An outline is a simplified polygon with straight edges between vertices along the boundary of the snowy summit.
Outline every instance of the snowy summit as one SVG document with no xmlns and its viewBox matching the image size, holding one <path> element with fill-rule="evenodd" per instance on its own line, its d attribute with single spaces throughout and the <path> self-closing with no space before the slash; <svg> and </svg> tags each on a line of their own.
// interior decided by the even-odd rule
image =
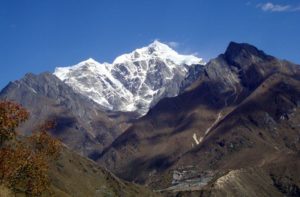
<svg viewBox="0 0 300 197">
<path fill-rule="evenodd" d="M 113 64 L 123 63 L 127 61 L 140 61 L 144 60 L 146 61 L 150 59 L 157 58 L 159 58 L 165 61 L 171 61 L 176 64 L 178 65 L 185 64 L 187 65 L 198 64 L 202 62 L 202 59 L 194 56 L 192 55 L 181 55 L 179 54 L 167 45 L 156 40 L 148 46 L 143 48 L 137 49 L 131 53 L 122 55 L 118 57 L 114 60 Z"/>
<path fill-rule="evenodd" d="M 135 112 L 140 116 L 146 114 L 151 107 L 164 97 L 172 97 L 178 95 L 183 80 L 188 76 L 190 68 L 196 65 L 205 64 L 202 59 L 191 55 L 183 55 L 179 54 L 167 45 L 158 41 L 155 41 L 148 46 L 135 50 L 130 53 L 121 55 L 114 60 L 112 64 L 106 63 L 99 63 L 91 58 L 76 65 L 68 67 L 60 67 L 56 68 L 54 74 L 59 78 L 78 92 L 95 101 L 106 109 L 114 111 L 131 112 Z"/>
</svg>

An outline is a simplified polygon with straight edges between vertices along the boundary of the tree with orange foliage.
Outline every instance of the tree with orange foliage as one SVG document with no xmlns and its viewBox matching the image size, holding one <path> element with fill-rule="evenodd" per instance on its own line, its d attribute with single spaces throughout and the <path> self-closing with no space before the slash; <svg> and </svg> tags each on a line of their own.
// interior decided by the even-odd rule
<svg viewBox="0 0 300 197">
<path fill-rule="evenodd" d="M 10 140 L 16 137 L 16 131 L 15 129 L 23 122 L 28 119 L 29 115 L 29 113 L 23 108 L 19 105 L 15 103 L 8 101 L 1 101 L 0 104 L 0 147 L 5 141 Z"/>
<path fill-rule="evenodd" d="M 28 148 L 21 143 L 19 143 L 14 147 L 5 148 L 4 152 L 5 160 L 1 163 L 2 175 L 2 182 L 11 189 L 15 192 L 22 192 L 30 195 L 31 196 L 39 196 L 43 191 L 47 190 L 49 183 L 48 174 L 48 165 L 46 160 L 41 155 L 35 154 Z"/>
<path fill-rule="evenodd" d="M 56 158 L 58 158 L 60 152 L 61 146 L 61 142 L 54 138 L 49 135 L 48 131 L 53 128 L 55 127 L 55 123 L 53 121 L 49 121 L 40 127 L 40 129 L 31 136 L 28 138 L 29 142 L 29 144 L 31 144 L 33 150 L 34 150 L 39 154 L 43 155 L 47 157 Z"/>
<path fill-rule="evenodd" d="M 53 138 L 46 132 L 54 126 L 53 123 L 49 122 L 45 124 L 40 128 L 40 132 L 35 132 L 32 136 L 24 138 L 21 141 L 16 139 L 17 134 L 15 129 L 28 118 L 29 114 L 26 110 L 17 104 L 5 101 L 0 103 L 0 135 L 1 139 L 0 154 L 0 177 L 1 183 L 7 185 L 13 192 L 22 192 L 32 196 L 39 196 L 48 189 L 50 182 L 48 175 L 49 164 L 53 159 L 57 159 L 59 155 L 61 147 L 61 143 L 56 139 Z"/>
</svg>

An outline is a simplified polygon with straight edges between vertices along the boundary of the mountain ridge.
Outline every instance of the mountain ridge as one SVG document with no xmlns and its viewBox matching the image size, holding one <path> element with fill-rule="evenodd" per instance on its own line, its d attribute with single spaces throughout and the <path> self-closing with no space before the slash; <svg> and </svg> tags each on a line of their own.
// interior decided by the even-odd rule
<svg viewBox="0 0 300 197">
<path fill-rule="evenodd" d="M 122 127 L 126 127 L 126 121 L 120 120 L 118 118 L 122 119 L 122 115 L 118 115 L 113 118 L 109 117 L 113 114 L 105 113 L 103 108 L 93 101 L 76 92 L 70 87 L 64 83 L 58 78 L 49 72 L 45 72 L 38 75 L 34 74 L 28 74 L 23 78 L 9 83 L 0 93 L 0 98 L 4 100 L 11 100 L 21 104 L 23 106 L 31 113 L 30 118 L 20 129 L 21 132 L 33 131 L 45 121 L 51 120 L 56 122 L 56 127 L 50 132 L 55 136 L 62 140 L 70 148 L 77 151 L 82 155 L 88 156 L 93 153 L 101 150 L 105 147 L 117 136 L 122 132 Z"/>
</svg>

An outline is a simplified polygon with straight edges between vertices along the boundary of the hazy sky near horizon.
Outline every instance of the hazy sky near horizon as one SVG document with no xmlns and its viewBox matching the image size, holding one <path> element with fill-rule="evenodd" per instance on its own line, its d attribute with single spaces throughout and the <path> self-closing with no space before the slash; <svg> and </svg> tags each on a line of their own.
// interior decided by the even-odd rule
<svg viewBox="0 0 300 197">
<path fill-rule="evenodd" d="M 38 73 L 45 71 L 53 72 L 56 66 L 70 66 L 91 57 L 100 62 L 112 62 L 116 56 L 147 45 L 156 39 L 169 44 L 179 52 L 186 54 L 196 54 L 208 61 L 224 51 L 230 41 L 251 43 L 269 54 L 300 64 L 300 0 L 273 0 L 267 1 L 253 0 L 127 0 L 15 0 L 0 0 L 0 90 L 10 81 L 19 79 L 27 72 Z"/>
</svg>

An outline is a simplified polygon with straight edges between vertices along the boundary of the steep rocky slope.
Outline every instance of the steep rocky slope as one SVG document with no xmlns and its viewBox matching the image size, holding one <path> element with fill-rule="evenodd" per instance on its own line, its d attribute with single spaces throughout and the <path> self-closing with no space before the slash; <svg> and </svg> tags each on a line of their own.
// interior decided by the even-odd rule
<svg viewBox="0 0 300 197">
<path fill-rule="evenodd" d="M 252 187 L 257 189 L 260 183 L 266 191 L 265 196 L 286 194 L 292 196 L 297 195 L 300 187 L 299 174 L 280 173 L 275 175 L 280 169 L 285 168 L 284 163 L 289 164 L 291 170 L 299 172 L 299 166 L 295 164 L 299 161 L 299 113 L 300 89 L 299 66 L 286 61 L 279 60 L 248 44 L 230 43 L 225 53 L 210 61 L 197 81 L 187 88 L 184 93 L 174 98 L 166 98 L 161 101 L 144 117 L 138 120 L 111 144 L 99 158 L 99 162 L 106 166 L 123 178 L 149 184 L 154 188 L 165 191 L 182 192 L 192 191 L 211 196 L 218 179 L 230 172 L 247 172 L 239 174 L 237 180 L 229 178 L 228 186 L 245 180 L 249 182 L 249 188 L 237 187 L 237 193 L 232 193 L 228 190 L 228 195 L 238 196 L 239 192 L 245 193 Z M 250 180 L 251 169 L 256 167 L 264 173 L 258 180 Z M 288 179 L 287 183 L 277 184 L 284 176 Z M 263 183 L 268 180 L 268 184 Z M 252 181 L 257 181 L 258 185 Z"/>
<path fill-rule="evenodd" d="M 55 76 L 49 73 L 43 73 L 38 75 L 28 74 L 20 80 L 9 83 L 0 93 L 0 99 L 15 101 L 30 111 L 30 119 L 21 130 L 24 131 L 31 131 L 45 121 L 52 120 L 56 122 L 56 127 L 52 130 L 52 134 L 60 139 L 72 149 L 86 156 L 92 155 L 101 150 L 113 141 L 113 139 L 121 133 L 121 132 L 126 125 L 117 122 L 124 122 L 121 116 L 119 116 L 112 118 L 108 116 L 113 114 L 105 114 L 102 108 L 96 103 L 77 93 L 70 87 L 64 83 Z"/>
</svg>

